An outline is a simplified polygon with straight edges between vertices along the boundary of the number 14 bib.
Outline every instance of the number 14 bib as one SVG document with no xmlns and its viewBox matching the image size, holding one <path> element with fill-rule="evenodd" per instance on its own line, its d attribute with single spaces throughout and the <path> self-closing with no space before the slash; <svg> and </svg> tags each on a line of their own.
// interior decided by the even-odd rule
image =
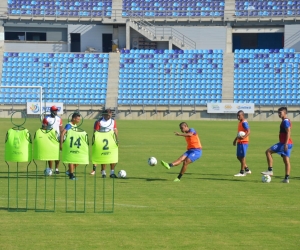
<svg viewBox="0 0 300 250">
<path fill-rule="evenodd" d="M 63 143 L 62 152 L 62 159 L 63 163 L 80 164 L 89 164 L 89 147 L 88 136 L 86 132 L 77 128 L 74 129 L 72 128 L 67 131 L 66 138 Z"/>
</svg>

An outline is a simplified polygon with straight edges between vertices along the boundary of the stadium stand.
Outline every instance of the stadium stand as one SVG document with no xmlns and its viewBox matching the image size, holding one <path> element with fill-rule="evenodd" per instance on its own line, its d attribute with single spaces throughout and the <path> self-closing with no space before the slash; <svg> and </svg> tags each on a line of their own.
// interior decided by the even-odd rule
<svg viewBox="0 0 300 250">
<path fill-rule="evenodd" d="M 268 49 L 235 50 L 234 59 L 234 102 L 249 102 L 261 105 L 300 105 L 299 69 L 300 54 L 295 53 L 294 49 L 282 49 L 278 50 Z"/>
<path fill-rule="evenodd" d="M 300 2 L 298 1 L 282 1 L 280 0 L 274 1 L 257 0 L 253 1 L 241 0 L 236 0 L 235 3 L 235 11 L 236 9 L 235 15 L 238 16 L 295 16 L 300 14 Z"/>
<path fill-rule="evenodd" d="M 118 105 L 204 105 L 208 102 L 213 102 L 218 103 L 222 101 L 222 86 L 223 50 L 127 50 L 122 50 L 120 58 L 119 90 L 118 97 Z"/>
<path fill-rule="evenodd" d="M 129 12 L 131 16 L 144 16 L 149 17 L 153 16 L 160 17 L 176 17 L 199 16 L 214 16 L 212 17 L 224 16 L 224 0 L 218 0 L 214 1 L 208 0 L 190 0 L 192 1 L 177 0 L 123 0 L 123 11 L 122 16 L 129 16 Z"/>
<path fill-rule="evenodd" d="M 96 0 L 90 1 L 79 0 L 75 1 L 44 0 L 22 1 L 24 0 L 7 0 L 9 14 L 16 15 L 34 15 L 57 16 L 77 16 L 88 17 L 95 16 L 93 17 L 102 16 L 111 16 L 112 4 L 112 0 L 106 0 L 100 1 Z"/>
<path fill-rule="evenodd" d="M 107 84 L 107 76 L 108 70 L 109 54 L 98 54 L 90 53 L 86 54 L 66 53 L 27 53 L 5 52 L 3 58 L 2 81 L 2 86 L 18 86 L 22 87 L 31 86 L 43 86 L 43 99 L 48 102 L 62 102 L 68 104 L 72 104 L 91 105 L 89 104 L 101 105 L 105 104 Z M 23 104 L 27 102 L 39 102 L 39 96 L 38 89 L 20 88 L 3 88 L 0 97 L 0 103 L 11 104 Z"/>
</svg>

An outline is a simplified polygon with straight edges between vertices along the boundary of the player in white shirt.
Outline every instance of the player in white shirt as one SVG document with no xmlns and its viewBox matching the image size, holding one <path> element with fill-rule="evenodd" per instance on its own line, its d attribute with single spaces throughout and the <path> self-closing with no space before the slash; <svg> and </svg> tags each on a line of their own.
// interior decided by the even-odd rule
<svg viewBox="0 0 300 250">
<path fill-rule="evenodd" d="M 100 131 L 107 132 L 111 130 L 113 130 L 115 133 L 117 138 L 118 136 L 118 132 L 116 124 L 116 122 L 112 117 L 111 119 L 112 113 L 113 112 L 109 109 L 105 109 L 102 114 L 102 118 L 101 118 L 95 122 L 94 127 L 94 131 Z M 116 178 L 115 171 L 115 167 L 116 163 L 111 163 L 110 166 L 111 167 L 110 176 L 112 178 Z M 101 173 L 103 178 L 107 177 L 106 176 L 106 166 L 105 164 L 101 164 Z M 93 170 L 90 175 L 94 175 L 96 170 L 96 164 L 93 164 Z"/>
<path fill-rule="evenodd" d="M 58 140 L 59 140 L 61 132 L 63 131 L 62 120 L 57 114 L 58 109 L 56 106 L 52 106 L 50 109 L 51 115 L 47 116 L 43 119 L 43 129 L 53 129 L 56 131 Z M 58 174 L 59 174 L 59 168 L 58 170 L 59 164 L 59 160 L 56 160 L 55 163 L 55 173 Z M 49 167 L 50 168 L 52 169 L 53 163 L 53 161 L 48 161 Z"/>
</svg>

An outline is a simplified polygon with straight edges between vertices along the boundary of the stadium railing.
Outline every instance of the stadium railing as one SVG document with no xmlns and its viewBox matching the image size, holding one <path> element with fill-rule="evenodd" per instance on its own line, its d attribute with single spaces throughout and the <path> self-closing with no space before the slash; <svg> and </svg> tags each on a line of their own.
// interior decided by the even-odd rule
<svg viewBox="0 0 300 250">
<path fill-rule="evenodd" d="M 269 18 L 282 17 L 286 18 L 291 17 L 299 17 L 300 15 L 300 7 L 298 10 L 292 9 L 283 11 L 271 10 L 266 9 L 258 10 L 252 10 L 236 11 L 234 16 L 237 18 L 246 18 L 244 17 L 251 18 Z"/>
<path fill-rule="evenodd" d="M 203 104 L 199 105 L 194 104 L 192 105 L 182 105 L 182 101 L 180 105 L 171 105 L 163 104 L 165 105 L 153 104 L 154 105 L 135 104 L 131 103 L 127 105 L 119 105 L 116 109 L 116 114 L 125 113 L 125 116 L 129 115 L 134 112 L 137 112 L 139 116 L 146 113 L 151 113 L 151 115 L 157 114 L 159 112 L 163 112 L 164 116 L 168 115 L 172 113 L 176 113 L 176 116 L 183 114 L 188 112 L 190 116 L 194 115 L 199 112 L 207 112 L 207 103 L 210 101 L 204 101 L 203 99 Z M 275 103 L 271 104 L 271 103 L 265 105 L 259 104 L 255 104 L 253 117 L 267 112 L 270 116 L 277 113 L 277 109 L 282 106 L 287 106 L 291 113 L 292 111 L 295 115 L 300 114 L 300 105 L 290 105 L 285 102 L 281 102 L 276 104 Z M 235 102 L 231 99 L 223 99 L 222 102 L 217 103 L 237 103 L 235 100 Z M 249 102 L 245 100 L 244 104 L 245 103 L 252 103 L 254 102 Z"/>
<path fill-rule="evenodd" d="M 55 18 L 62 17 L 70 18 L 72 17 L 93 18 L 97 17 L 101 18 L 105 17 L 110 18 L 112 15 L 112 11 L 100 10 L 89 10 L 85 11 L 71 10 L 63 10 L 63 11 L 59 9 L 49 11 L 45 10 L 37 9 L 33 8 L 27 9 L 29 8 L 16 8 L 12 9 L 8 8 L 6 12 L 6 13 L 8 17 L 15 16 L 20 16 L 41 17 L 57 17 Z M 4 10 L 2 13 L 5 14 Z"/>
<path fill-rule="evenodd" d="M 196 42 L 184 35 L 180 32 L 171 27 L 161 26 L 156 26 L 153 24 L 145 20 L 143 16 L 139 16 L 134 13 L 135 12 L 131 12 L 129 13 L 129 17 L 136 21 L 137 24 L 142 27 L 146 27 L 147 30 L 153 34 L 154 38 L 162 38 L 166 37 L 179 40 L 183 44 L 188 45 L 186 46 L 195 49 L 196 47 Z M 138 21 L 135 20 L 135 18 L 138 18 Z"/>
<path fill-rule="evenodd" d="M 145 19 L 154 20 L 158 19 L 169 20 L 197 20 L 201 19 L 206 20 L 223 20 L 225 15 L 227 20 L 244 19 L 274 18 L 292 18 L 300 16 L 300 9 L 287 9 L 283 11 L 265 9 L 255 10 L 227 10 L 222 13 L 203 10 L 204 11 L 190 10 L 191 11 L 183 10 L 169 10 L 159 11 L 161 10 L 146 11 L 142 10 L 136 11 L 129 9 L 113 9 L 109 11 L 103 10 L 89 10 L 85 11 L 67 10 L 54 10 L 47 12 L 40 9 L 16 8 L 12 9 L 6 8 L 0 8 L 0 18 L 25 18 L 29 17 L 33 19 L 36 18 L 62 18 L 66 19 L 70 18 L 89 19 L 104 19 L 102 18 L 120 20 L 123 18 L 127 18 L 141 16 Z"/>
</svg>

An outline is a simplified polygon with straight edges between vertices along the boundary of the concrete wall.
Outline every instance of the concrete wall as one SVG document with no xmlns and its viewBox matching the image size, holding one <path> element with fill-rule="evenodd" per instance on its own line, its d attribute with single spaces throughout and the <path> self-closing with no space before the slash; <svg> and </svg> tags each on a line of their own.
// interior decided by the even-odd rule
<svg viewBox="0 0 300 250">
<path fill-rule="evenodd" d="M 115 118 L 121 120 L 186 120 L 184 121 L 193 120 L 200 120 L 223 121 L 236 121 L 236 114 L 208 114 L 205 106 L 197 107 L 195 113 L 191 107 L 184 107 L 181 113 L 181 107 L 177 109 L 173 106 L 169 114 L 167 111 L 168 107 L 157 107 L 157 113 L 154 106 L 153 109 L 148 108 L 143 114 L 142 107 L 138 108 L 136 105 L 130 113 L 130 108 L 120 107 L 116 113 Z M 100 115 L 100 111 L 104 107 L 100 106 L 83 106 L 65 105 L 64 108 L 65 113 L 61 117 L 64 119 L 68 118 L 73 112 L 79 110 L 85 119 L 94 119 Z M 255 114 L 246 114 L 246 119 L 250 121 L 275 121 L 279 123 L 280 121 L 277 114 L 278 107 L 267 107 L 260 109 L 256 106 L 255 110 Z M 10 105 L 0 105 L 0 118 L 10 118 L 12 111 L 24 111 L 26 114 L 26 105 L 14 105 L 13 107 Z M 288 116 L 291 121 L 296 121 L 300 122 L 300 107 L 290 107 Z M 17 113 L 14 117 L 19 118 L 21 113 Z"/>
<path fill-rule="evenodd" d="M 169 42 L 164 42 L 166 41 L 162 42 L 157 42 L 157 48 L 158 50 L 162 50 L 169 49 Z"/>
<path fill-rule="evenodd" d="M 196 48 L 199 49 L 221 49 L 225 51 L 226 47 L 227 27 L 210 27 L 190 26 L 172 26 L 175 30 L 179 32 L 196 42 Z M 133 38 L 143 37 L 143 35 L 132 29 L 130 29 L 130 38 L 131 44 Z M 168 49 L 169 47 L 168 42 L 158 42 L 159 49 Z M 131 46 L 132 48 L 132 43 Z"/>
<path fill-rule="evenodd" d="M 4 44 L 4 51 L 19 52 L 68 52 L 68 44 L 65 42 L 20 42 L 22 41 L 10 42 L 6 41 Z"/>
<path fill-rule="evenodd" d="M 3 51 L 4 47 L 4 29 L 3 22 L 4 21 L 0 20 L 0 51 Z"/>
<path fill-rule="evenodd" d="M 130 48 L 134 47 L 133 46 L 133 42 L 132 42 L 136 37 L 137 39 L 137 41 L 139 37 L 144 37 L 145 39 L 145 37 L 135 30 L 131 28 L 130 29 Z"/>
<path fill-rule="evenodd" d="M 103 107 L 101 106 L 87 106 L 81 107 L 73 106 L 69 105 L 71 106 L 64 106 L 64 109 L 65 113 L 59 116 L 62 117 L 60 118 L 67 119 L 72 114 L 76 111 L 79 111 L 81 115 L 82 115 L 84 119 L 95 119 L 100 117 Z M 13 107 L 8 105 L 0 105 L 0 118 L 10 118 L 12 113 L 13 112 L 17 111 L 22 111 L 26 114 L 26 105 L 14 105 Z M 18 112 L 14 115 L 14 118 L 22 118 L 22 113 Z M 39 118 L 39 115 L 29 115 L 26 117 L 31 118 Z"/>
<path fill-rule="evenodd" d="M 196 48 L 199 49 L 221 49 L 225 51 L 226 49 L 226 45 L 227 27 L 214 27 L 208 26 L 210 27 L 190 26 L 171 26 L 175 29 L 184 35 L 196 42 Z"/>
<path fill-rule="evenodd" d="M 4 31 L 5 32 L 37 32 L 46 33 L 46 41 L 62 41 L 67 42 L 67 28 L 54 28 L 36 27 L 24 27 L 20 26 L 14 27 L 9 27 L 5 26 Z"/>
<path fill-rule="evenodd" d="M 167 110 L 161 110 L 156 113 L 154 111 L 147 111 L 143 114 L 142 109 L 138 111 L 131 111 L 127 110 L 123 110 L 116 115 L 116 119 L 125 120 L 182 120 L 186 121 L 191 120 L 208 120 L 215 121 L 219 120 L 228 121 L 236 121 L 236 114 L 207 114 L 206 110 L 193 112 L 192 110 L 188 111 L 181 112 L 178 108 L 178 111 L 172 111 L 168 114 Z M 246 115 L 248 121 L 275 121 L 280 122 L 280 119 L 278 117 L 277 112 L 273 113 L 272 111 L 262 111 L 261 113 L 257 112 L 253 114 Z M 289 118 L 293 121 L 300 121 L 300 115 L 298 110 L 293 112 L 289 112 Z"/>
<path fill-rule="evenodd" d="M 87 47 L 91 47 L 95 48 L 98 52 L 102 52 L 102 34 L 113 34 L 113 25 L 68 25 L 68 44 L 69 50 L 67 51 L 70 51 L 70 33 L 80 33 L 81 35 L 81 52 L 85 51 Z"/>
<path fill-rule="evenodd" d="M 284 47 L 287 48 L 294 48 L 296 52 L 300 52 L 300 26 L 299 24 L 295 25 L 297 24 L 293 25 L 285 25 L 284 34 Z"/>
<path fill-rule="evenodd" d="M 125 48 L 126 46 L 126 26 L 119 26 L 118 29 L 118 36 L 119 44 L 119 48 Z"/>
</svg>

